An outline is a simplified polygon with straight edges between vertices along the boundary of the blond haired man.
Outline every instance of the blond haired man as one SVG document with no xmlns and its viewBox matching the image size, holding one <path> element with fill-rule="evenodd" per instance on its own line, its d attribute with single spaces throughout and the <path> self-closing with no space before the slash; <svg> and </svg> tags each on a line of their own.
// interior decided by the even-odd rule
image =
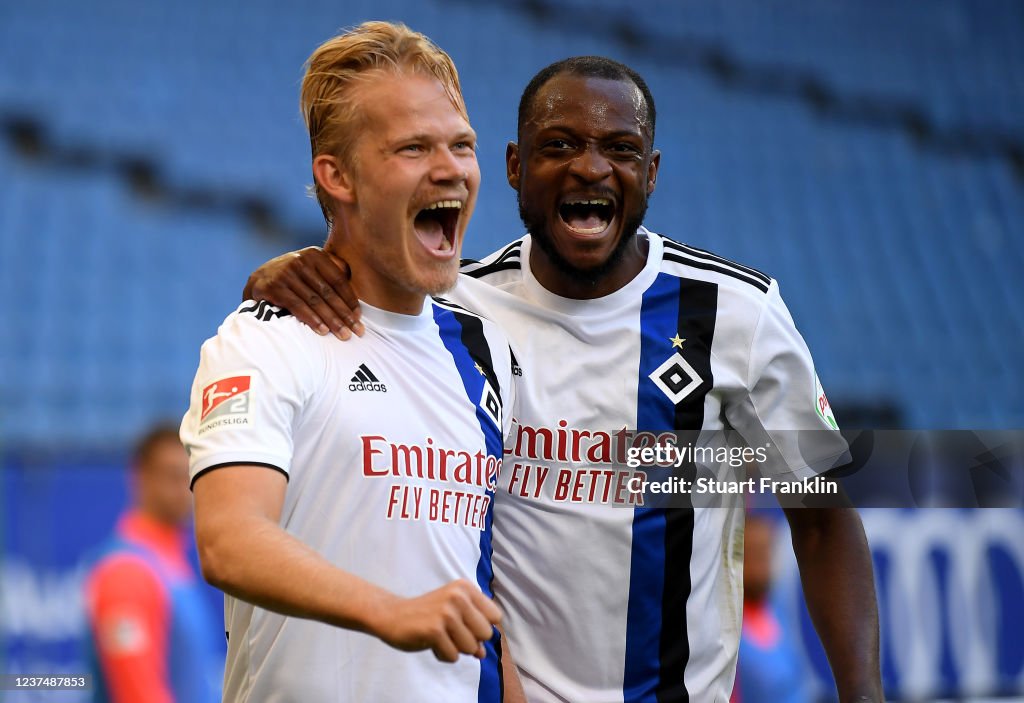
<svg viewBox="0 0 1024 703">
<path fill-rule="evenodd" d="M 300 101 L 311 139 L 316 194 L 330 228 L 327 249 L 355 264 L 367 333 L 350 345 L 331 344 L 279 308 L 246 301 L 204 345 L 181 435 L 190 452 L 198 542 L 204 576 L 224 591 L 228 654 L 225 677 L 226 701 L 500 701 L 504 687 L 498 610 L 491 599 L 491 504 L 512 412 L 512 360 L 508 344 L 491 323 L 433 296 L 454 286 L 464 232 L 475 202 L 479 181 L 474 140 L 452 60 L 425 37 L 401 25 L 373 21 L 322 44 L 309 58 Z"/>
</svg>

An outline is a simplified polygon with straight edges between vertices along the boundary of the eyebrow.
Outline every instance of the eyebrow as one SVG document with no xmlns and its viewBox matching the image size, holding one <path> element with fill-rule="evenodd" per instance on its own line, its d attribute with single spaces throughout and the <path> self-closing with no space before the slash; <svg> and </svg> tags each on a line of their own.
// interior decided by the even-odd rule
<svg viewBox="0 0 1024 703">
<path fill-rule="evenodd" d="M 389 141 L 393 144 L 405 142 L 432 142 L 436 137 L 427 133 L 416 133 L 414 134 L 409 134 L 397 137 Z M 452 137 L 453 140 L 476 140 L 477 136 L 473 129 L 461 131 Z"/>
<path fill-rule="evenodd" d="M 611 139 L 629 137 L 633 137 L 643 139 L 645 135 L 643 127 L 639 127 L 638 131 L 620 130 L 613 132 L 606 136 L 606 138 Z"/>
<path fill-rule="evenodd" d="M 636 138 L 642 140 L 646 138 L 645 130 L 642 126 L 638 126 L 638 131 L 620 130 L 614 131 L 602 136 L 602 140 L 607 140 L 627 138 Z M 537 134 L 559 133 L 575 136 L 579 133 L 575 130 L 563 125 L 557 124 L 542 127 L 536 130 Z"/>
</svg>

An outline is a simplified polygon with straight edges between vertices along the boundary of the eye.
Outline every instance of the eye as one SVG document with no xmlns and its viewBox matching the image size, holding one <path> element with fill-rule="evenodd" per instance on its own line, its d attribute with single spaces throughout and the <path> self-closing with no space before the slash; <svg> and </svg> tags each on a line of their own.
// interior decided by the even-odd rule
<svg viewBox="0 0 1024 703">
<path fill-rule="evenodd" d="M 425 147 L 421 144 L 417 143 L 412 143 L 400 147 L 398 151 L 402 153 L 416 154 L 425 151 Z"/>
<path fill-rule="evenodd" d="M 457 153 L 464 153 L 475 152 L 476 148 L 475 142 L 465 141 L 466 140 L 457 142 L 452 146 L 452 150 Z"/>
<path fill-rule="evenodd" d="M 567 141 L 563 139 L 552 139 L 544 143 L 543 147 L 555 150 L 566 150 L 572 148 L 572 145 Z"/>
<path fill-rule="evenodd" d="M 624 142 L 620 142 L 611 145 L 610 150 L 617 154 L 630 155 L 640 154 L 640 149 L 632 144 Z"/>
</svg>

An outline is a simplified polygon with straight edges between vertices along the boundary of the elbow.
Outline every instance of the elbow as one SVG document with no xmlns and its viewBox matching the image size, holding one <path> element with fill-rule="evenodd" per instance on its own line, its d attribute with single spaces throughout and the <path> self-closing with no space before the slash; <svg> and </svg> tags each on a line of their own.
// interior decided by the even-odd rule
<svg viewBox="0 0 1024 703">
<path fill-rule="evenodd" d="M 202 576 L 209 584 L 225 592 L 230 593 L 236 590 L 238 583 L 237 555 L 240 551 L 232 547 L 230 538 L 222 533 L 213 533 L 209 530 L 201 531 L 197 528 L 197 547 Z"/>
<path fill-rule="evenodd" d="M 197 538 L 198 553 L 202 576 L 208 583 L 221 590 L 225 590 L 227 568 L 224 563 L 222 551 L 211 544 L 211 540 L 201 540 Z"/>
</svg>

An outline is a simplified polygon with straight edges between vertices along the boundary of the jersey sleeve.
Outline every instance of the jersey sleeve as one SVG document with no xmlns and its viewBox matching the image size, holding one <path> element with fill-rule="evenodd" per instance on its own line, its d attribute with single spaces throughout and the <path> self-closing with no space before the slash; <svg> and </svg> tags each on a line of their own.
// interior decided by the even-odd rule
<svg viewBox="0 0 1024 703">
<path fill-rule="evenodd" d="M 133 703 L 139 701 L 151 701 L 155 703 L 174 703 L 169 677 L 169 648 L 170 612 L 169 595 L 159 579 L 141 559 L 123 554 L 108 558 L 99 564 L 87 582 L 87 614 L 100 668 L 113 703 Z"/>
<path fill-rule="evenodd" d="M 751 340 L 746 378 L 747 397 L 742 402 L 727 406 L 726 414 L 731 426 L 740 432 L 751 447 L 771 443 L 777 451 L 768 453 L 772 458 L 761 467 L 763 472 L 781 478 L 804 479 L 842 464 L 848 446 L 840 434 L 817 376 L 809 350 L 780 295 L 777 282 L 773 280 Z"/>
<path fill-rule="evenodd" d="M 305 329 L 291 316 L 264 303 L 258 305 L 248 302 L 224 321 L 216 336 L 203 344 L 198 369 L 191 391 L 190 406 L 181 424 L 181 438 L 189 453 L 192 484 L 201 473 L 226 465 L 249 464 L 269 466 L 288 475 L 291 469 L 294 423 L 314 391 L 317 378 L 323 378 L 323 356 L 314 344 L 315 333 Z"/>
</svg>

